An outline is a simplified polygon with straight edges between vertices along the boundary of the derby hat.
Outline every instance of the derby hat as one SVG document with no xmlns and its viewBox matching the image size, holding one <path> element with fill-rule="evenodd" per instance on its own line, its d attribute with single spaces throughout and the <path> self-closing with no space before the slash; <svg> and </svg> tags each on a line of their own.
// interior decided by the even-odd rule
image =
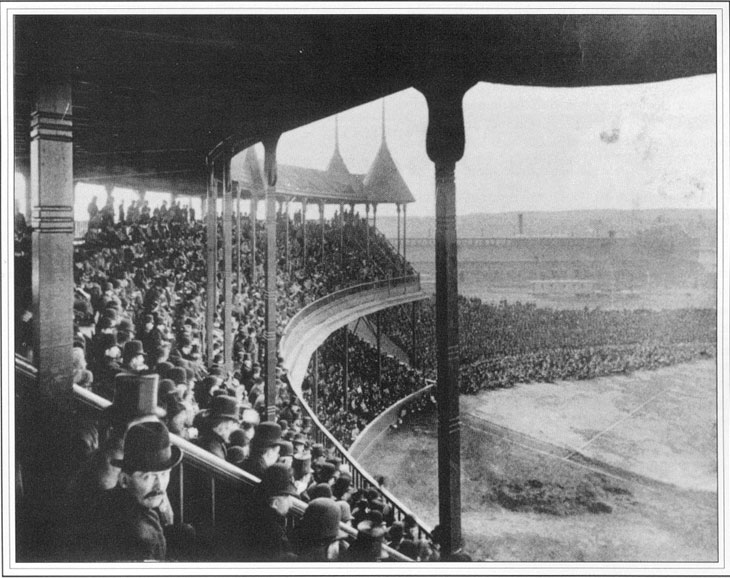
<svg viewBox="0 0 730 578">
<path fill-rule="evenodd" d="M 340 509 L 336 502 L 330 498 L 323 497 L 312 500 L 308 505 L 302 517 L 300 524 L 300 536 L 302 541 L 313 543 L 322 541 L 340 539 L 348 536 L 340 527 L 340 522 L 341 514 Z"/>
<path fill-rule="evenodd" d="M 252 448 L 255 449 L 265 449 L 273 446 L 280 445 L 281 439 L 281 429 L 279 425 L 273 422 L 267 421 L 259 424 L 256 428 L 255 434 L 251 442 Z"/>
<path fill-rule="evenodd" d="M 239 418 L 238 403 L 235 397 L 224 395 L 218 395 L 211 398 L 209 419 L 227 419 L 239 422 Z"/>
<path fill-rule="evenodd" d="M 325 483 L 318 483 L 312 488 L 307 491 L 311 499 L 324 498 L 333 498 L 332 490 L 329 484 Z"/>
<path fill-rule="evenodd" d="M 144 351 L 142 342 L 137 340 L 132 340 L 125 343 L 124 346 L 122 358 L 125 363 L 137 356 L 140 355 L 146 356 L 147 355 Z"/>
<path fill-rule="evenodd" d="M 168 429 L 162 422 L 142 422 L 131 427 L 126 435 L 124 443 L 124 456 L 122 460 L 112 459 L 111 463 L 127 472 L 152 472 L 168 470 L 179 464 L 182 459 L 182 451 L 177 447 L 171 445 Z"/>
<path fill-rule="evenodd" d="M 264 494 L 270 497 L 272 496 L 287 495 L 298 497 L 299 495 L 292 480 L 290 469 L 284 465 L 276 463 L 270 466 L 263 472 L 261 480 L 261 487 Z"/>
<path fill-rule="evenodd" d="M 279 444 L 280 448 L 280 457 L 286 457 L 293 456 L 294 452 L 292 443 L 283 439 Z"/>
<path fill-rule="evenodd" d="M 176 384 L 185 384 L 187 380 L 187 375 L 185 369 L 182 367 L 174 367 L 168 371 L 166 377 L 172 380 Z"/>
</svg>

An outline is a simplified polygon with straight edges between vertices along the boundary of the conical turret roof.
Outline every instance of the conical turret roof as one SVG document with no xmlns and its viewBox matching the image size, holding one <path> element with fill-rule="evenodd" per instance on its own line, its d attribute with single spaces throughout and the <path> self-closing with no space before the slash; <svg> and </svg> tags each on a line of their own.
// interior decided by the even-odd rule
<svg viewBox="0 0 730 578">
<path fill-rule="evenodd" d="M 345 194 L 349 197 L 356 198 L 362 193 L 362 182 L 349 172 L 340 152 L 339 145 L 339 132 L 338 119 L 336 115 L 335 120 L 335 147 L 333 153 L 326 170 L 327 175 L 334 181 L 343 185 Z"/>
<path fill-rule="evenodd" d="M 365 196 L 372 203 L 394 203 L 401 204 L 414 202 L 415 200 L 410 190 L 401 175 L 390 153 L 385 136 L 385 117 L 383 108 L 382 140 L 380 148 L 366 175 L 363 183 Z"/>
</svg>

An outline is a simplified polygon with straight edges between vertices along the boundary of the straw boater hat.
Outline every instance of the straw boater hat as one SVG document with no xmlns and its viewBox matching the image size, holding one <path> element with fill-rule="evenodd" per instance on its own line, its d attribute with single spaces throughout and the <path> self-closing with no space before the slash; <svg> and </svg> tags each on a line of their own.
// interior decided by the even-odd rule
<svg viewBox="0 0 730 578">
<path fill-rule="evenodd" d="M 124 445 L 124 456 L 122 460 L 114 459 L 110 460 L 112 465 L 119 467 L 128 472 L 152 472 L 168 470 L 179 464 L 182 459 L 182 451 L 177 447 L 171 444 L 168 430 L 163 423 L 156 421 L 139 423 L 131 427 L 126 435 Z"/>
</svg>

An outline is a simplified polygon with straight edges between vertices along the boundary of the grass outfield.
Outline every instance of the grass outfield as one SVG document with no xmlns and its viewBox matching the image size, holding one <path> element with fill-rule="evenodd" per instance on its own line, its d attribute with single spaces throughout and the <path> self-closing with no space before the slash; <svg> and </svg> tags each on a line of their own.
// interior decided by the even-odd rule
<svg viewBox="0 0 730 578">
<path fill-rule="evenodd" d="M 497 561 L 544 562 L 561 561 L 610 562 L 711 562 L 717 560 L 717 493 L 621 475 L 620 470 L 578 463 L 545 450 L 539 439 L 533 446 L 521 435 L 519 441 L 483 428 L 470 418 L 462 424 L 462 523 L 467 552 L 477 559 L 490 558 Z M 405 427 L 387 434 L 359 460 L 372 474 L 386 475 L 389 489 L 430 525 L 438 522 L 436 415 L 422 417 Z M 662 379 L 673 388 L 687 378 L 688 365 L 662 369 Z M 697 380 L 709 380 L 711 375 L 705 363 L 696 365 Z M 634 376 L 637 384 L 656 372 L 641 372 Z M 543 384 L 547 388 L 560 388 L 560 384 Z M 621 387 L 631 386 L 624 376 Z"/>
</svg>

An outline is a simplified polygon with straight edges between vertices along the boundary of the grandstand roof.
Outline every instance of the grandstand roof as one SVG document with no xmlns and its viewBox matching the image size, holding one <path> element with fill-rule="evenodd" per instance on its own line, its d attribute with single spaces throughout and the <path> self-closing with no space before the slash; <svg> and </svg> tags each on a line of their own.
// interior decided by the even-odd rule
<svg viewBox="0 0 730 578">
<path fill-rule="evenodd" d="M 467 15 L 424 14 L 230 15 L 54 14 L 14 14 L 6 21 L 13 40 L 15 155 L 18 170 L 29 174 L 30 120 L 37 89 L 52 79 L 71 82 L 75 180 L 138 181 L 141 186 L 159 189 L 167 178 L 172 187 L 185 180 L 188 190 L 205 192 L 207 183 L 206 159 L 241 151 L 267 136 L 282 133 L 410 87 L 470 86 L 477 82 L 565 87 L 649 82 L 717 72 L 716 15 L 471 14 Z"/>
</svg>

